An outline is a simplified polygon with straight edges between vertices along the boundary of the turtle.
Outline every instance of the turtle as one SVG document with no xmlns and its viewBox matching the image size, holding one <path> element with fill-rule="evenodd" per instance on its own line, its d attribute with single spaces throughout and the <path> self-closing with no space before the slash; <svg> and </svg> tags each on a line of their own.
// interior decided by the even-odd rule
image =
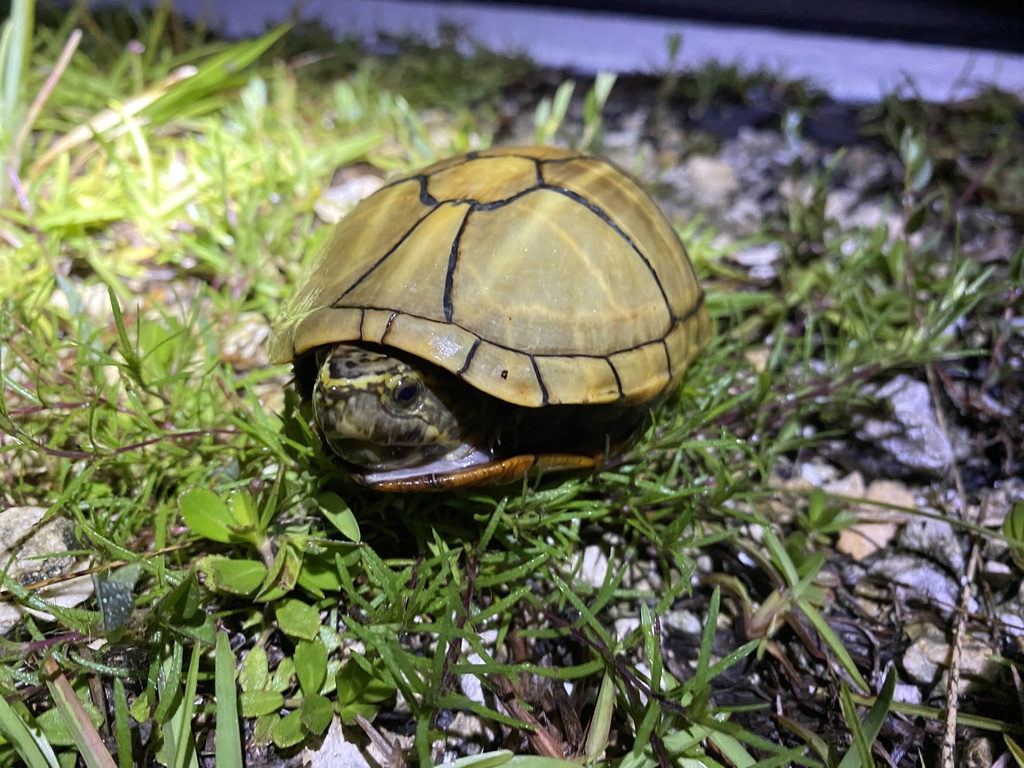
<svg viewBox="0 0 1024 768">
<path fill-rule="evenodd" d="M 532 473 L 593 468 L 626 443 L 673 388 L 712 333 L 704 294 L 683 244 L 670 223 L 637 181 L 607 160 L 569 149 L 530 146 L 483 149 L 455 156 L 390 181 L 359 203 L 331 232 L 273 325 L 267 351 L 272 364 L 293 363 L 296 381 L 324 442 L 357 482 L 384 491 L 417 491 L 509 483 Z"/>
</svg>

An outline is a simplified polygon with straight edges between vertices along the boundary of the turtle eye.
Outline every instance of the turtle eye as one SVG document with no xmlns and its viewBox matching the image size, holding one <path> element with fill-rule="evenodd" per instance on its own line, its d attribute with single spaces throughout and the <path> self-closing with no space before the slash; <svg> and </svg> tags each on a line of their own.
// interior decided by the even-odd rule
<svg viewBox="0 0 1024 768">
<path fill-rule="evenodd" d="M 421 393 L 421 384 L 415 380 L 399 379 L 392 389 L 392 398 L 397 405 L 404 408 L 410 407 L 418 401 Z"/>
</svg>

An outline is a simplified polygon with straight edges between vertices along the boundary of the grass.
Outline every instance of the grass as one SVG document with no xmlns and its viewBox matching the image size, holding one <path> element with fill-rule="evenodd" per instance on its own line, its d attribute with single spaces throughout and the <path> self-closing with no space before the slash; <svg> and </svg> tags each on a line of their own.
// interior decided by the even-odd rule
<svg viewBox="0 0 1024 768">
<path fill-rule="evenodd" d="M 410 46 L 394 56 L 356 56 L 350 42 L 296 58 L 297 33 L 280 29 L 257 41 L 225 44 L 160 9 L 154 17 L 97 19 L 75 11 L 57 27 L 31 27 L 30 5 L 15 3 L 4 42 L 2 150 L 9 170 L 0 189 L 0 466 L 3 507 L 38 506 L 72 521 L 99 599 L 61 607 L 5 572 L 5 602 L 52 613 L 28 614 L 0 642 L 0 763 L 69 766 L 77 753 L 103 764 L 198 765 L 214 748 L 218 765 L 242 765 L 249 751 L 269 742 L 284 755 L 317 743 L 337 720 L 350 740 L 375 743 L 387 759 L 428 764 L 459 756 L 452 716 L 477 722 L 479 743 L 561 760 L 610 760 L 620 765 L 865 765 L 893 702 L 892 675 L 875 677 L 833 627 L 829 571 L 835 535 L 855 519 L 847 503 L 818 491 L 784 496 L 772 479 L 798 455 L 851 428 L 839 415 L 870 406 L 867 383 L 992 352 L 990 341 L 973 350 L 949 330 L 967 322 L 1013 345 L 996 306 L 1021 317 L 1021 252 L 1004 267 L 985 266 L 959 251 L 952 222 L 968 188 L 1004 190 L 994 208 L 1019 216 L 1019 133 L 997 137 L 982 126 L 1021 108 L 994 94 L 939 123 L 926 106 L 893 100 L 866 117 L 868 128 L 891 142 L 905 169 L 898 205 L 903 231 L 845 230 L 825 214 L 828 167 L 806 178 L 810 191 L 760 237 L 784 243 L 787 262 L 777 281 L 758 285 L 731 264 L 712 231 L 695 222 L 682 224 L 720 332 L 655 422 L 625 454 L 591 477 L 542 478 L 511 489 L 387 498 L 357 488 L 319 453 L 284 369 L 268 366 L 262 348 L 273 315 L 324 236 L 325 189 L 338 169 L 386 174 L 487 143 L 499 132 L 498 97 L 530 69 L 475 48 Z M 763 706 L 723 703 L 731 673 L 786 656 L 801 640 L 821 655 L 801 668 L 841 706 L 840 726 L 825 734 L 786 717 L 760 732 L 754 725 Z M 602 107 L 613 88 L 605 77 L 584 97 L 582 125 L 566 119 L 572 88 L 565 86 L 538 103 L 536 135 L 600 145 Z M 691 602 L 696 557 L 739 552 L 745 570 L 703 578 L 692 666 L 666 656 L 667 623 Z M 733 73 L 716 68 L 705 80 L 667 77 L 657 98 L 734 90 Z M 78 52 L 54 72 L 74 26 L 87 30 Z M 1007 359 L 989 373 L 1012 396 L 1012 363 Z M 1022 742 L 1016 726 L 978 718 L 970 721 Z M 792 521 L 777 523 L 780 503 Z"/>
</svg>

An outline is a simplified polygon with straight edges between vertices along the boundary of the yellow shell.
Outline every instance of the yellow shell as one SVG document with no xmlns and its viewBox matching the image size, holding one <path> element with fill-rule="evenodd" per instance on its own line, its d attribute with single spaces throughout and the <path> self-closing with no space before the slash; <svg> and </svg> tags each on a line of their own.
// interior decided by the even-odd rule
<svg viewBox="0 0 1024 768">
<path fill-rule="evenodd" d="M 358 340 L 397 349 L 440 366 L 481 391 L 515 405 L 534 407 L 557 404 L 644 403 L 670 390 L 711 334 L 703 294 L 683 245 L 659 209 L 634 180 L 608 162 L 573 151 L 542 147 L 486 149 L 442 161 L 389 183 L 359 204 L 336 228 L 277 321 L 268 347 L 272 363 L 285 363 L 323 345 Z"/>
</svg>

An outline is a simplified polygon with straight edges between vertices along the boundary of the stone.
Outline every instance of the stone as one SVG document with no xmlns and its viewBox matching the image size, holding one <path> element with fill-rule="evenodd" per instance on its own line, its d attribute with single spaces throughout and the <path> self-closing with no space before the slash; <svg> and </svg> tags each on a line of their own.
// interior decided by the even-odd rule
<svg viewBox="0 0 1024 768">
<path fill-rule="evenodd" d="M 890 544 L 895 537 L 898 528 L 897 524 L 889 522 L 861 522 L 841 531 L 837 538 L 836 547 L 839 551 L 849 555 L 856 561 L 861 561 Z"/>
<path fill-rule="evenodd" d="M 900 545 L 907 550 L 927 555 L 936 561 L 947 565 L 954 573 L 960 573 L 964 570 L 966 562 L 964 545 L 957 537 L 952 526 L 949 522 L 932 518 L 915 518 L 907 522 L 899 538 Z"/>
<path fill-rule="evenodd" d="M 904 671 L 911 680 L 925 686 L 937 684 L 948 671 L 952 655 L 952 647 L 942 629 L 927 624 L 907 650 L 903 659 Z M 967 633 L 961 643 L 959 692 L 963 695 L 974 686 L 987 686 L 998 680 L 1003 671 L 1001 666 L 994 659 L 996 652 L 983 638 Z"/>
<path fill-rule="evenodd" d="M 910 603 L 924 605 L 936 611 L 945 619 L 949 619 L 960 602 L 960 591 L 957 580 L 952 577 L 941 567 L 927 558 L 913 553 L 886 554 L 868 563 L 868 573 L 889 581 L 896 600 L 904 604 Z M 977 610 L 977 599 L 972 599 L 968 608 L 972 611 Z"/>
<path fill-rule="evenodd" d="M 941 667 L 948 662 L 949 647 L 944 634 L 939 628 L 927 625 L 920 634 L 907 649 L 902 660 L 903 670 L 908 678 L 919 685 L 930 686 L 937 682 Z"/>
<path fill-rule="evenodd" d="M 727 162 L 704 155 L 694 155 L 685 162 L 684 167 L 693 187 L 697 193 L 698 203 L 711 208 L 724 207 L 736 192 L 739 185 L 732 167 Z"/>
<path fill-rule="evenodd" d="M 869 484 L 864 495 L 865 501 L 876 503 L 862 505 L 861 513 L 876 520 L 886 520 L 902 522 L 908 519 L 908 514 L 890 507 L 900 507 L 909 510 L 917 510 L 917 503 L 913 494 L 904 483 L 898 481 L 885 479 L 876 479 Z"/>
<path fill-rule="evenodd" d="M 313 204 L 314 211 L 321 220 L 328 224 L 334 224 L 341 220 L 356 204 L 383 186 L 384 182 L 380 177 L 367 173 L 354 175 L 342 180 L 337 184 L 324 190 Z"/>
<path fill-rule="evenodd" d="M 868 418 L 855 430 L 858 438 L 883 448 L 896 460 L 909 469 L 938 477 L 945 475 L 955 460 L 953 447 L 949 438 L 939 425 L 927 385 L 906 375 L 898 375 L 876 391 L 876 397 L 889 402 L 891 414 L 889 419 Z"/>
<path fill-rule="evenodd" d="M 339 718 L 335 717 L 321 743 L 315 748 L 303 748 L 301 764 L 309 768 L 370 768 L 370 765 L 363 755 L 362 750 L 355 744 L 347 741 Z"/>
<path fill-rule="evenodd" d="M 609 568 L 609 562 L 607 557 L 598 545 L 591 545 L 584 548 L 578 578 L 595 589 L 600 588 L 603 583 Z"/>
<path fill-rule="evenodd" d="M 865 493 L 865 485 L 862 473 L 855 471 L 834 480 L 829 481 L 823 484 L 823 489 L 829 494 L 854 498 L 862 498 Z"/>
<path fill-rule="evenodd" d="M 978 518 L 978 524 L 990 528 L 998 528 L 1002 526 L 1007 515 L 1014 504 L 1024 499 L 1024 479 L 1018 478 L 1011 478 L 989 490 L 983 492 Z"/>
<path fill-rule="evenodd" d="M 74 607 L 93 595 L 93 582 L 91 576 L 70 577 L 71 574 L 86 567 L 89 561 L 68 553 L 80 547 L 74 536 L 74 524 L 66 518 L 56 517 L 43 521 L 48 508 L 35 506 L 11 507 L 0 514 L 0 561 L 6 564 L 6 574 L 27 587 L 37 582 L 50 581 L 46 586 L 34 591 L 34 595 L 62 607 Z M 12 602 L 3 604 L 0 613 L 0 635 L 10 631 L 20 620 L 25 612 L 46 621 L 52 621 L 54 617 L 46 612 L 25 608 Z"/>
<path fill-rule="evenodd" d="M 270 334 L 270 325 L 265 317 L 258 313 L 243 313 L 236 318 L 233 324 L 220 335 L 218 343 L 221 356 L 224 361 L 232 365 L 235 370 L 248 370 L 269 365 L 269 361 L 266 350 L 266 342 Z"/>
</svg>

